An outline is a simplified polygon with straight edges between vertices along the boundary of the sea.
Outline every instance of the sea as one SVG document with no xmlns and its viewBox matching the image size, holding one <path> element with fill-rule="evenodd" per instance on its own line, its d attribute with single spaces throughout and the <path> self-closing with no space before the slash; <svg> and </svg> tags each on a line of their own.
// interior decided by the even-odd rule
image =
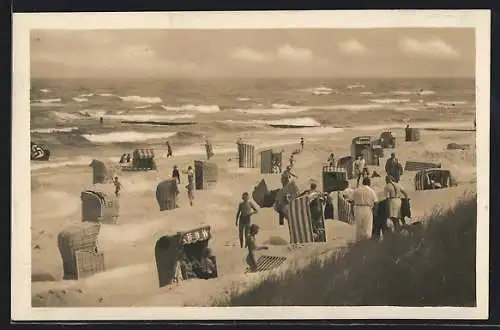
<svg viewBox="0 0 500 330">
<path fill-rule="evenodd" d="M 97 156 L 115 161 L 124 153 L 139 148 L 165 149 L 165 142 L 169 140 L 174 150 L 174 155 L 203 155 L 205 138 L 213 143 L 215 152 L 233 152 L 235 140 L 241 137 L 260 148 L 297 143 L 299 137 L 316 138 L 326 135 L 332 136 L 349 129 L 388 129 L 404 126 L 408 123 L 415 127 L 431 127 L 456 126 L 472 128 L 475 115 L 475 79 L 288 79 L 93 79 L 32 79 L 30 89 L 31 142 L 46 144 L 51 151 L 51 159 L 47 162 L 32 161 L 31 171 L 52 167 L 88 164 L 91 159 Z M 304 126 L 301 128 L 273 128 L 271 124 Z M 158 125 L 167 122 L 187 125 Z M 134 125 L 122 121 L 135 121 Z"/>
</svg>

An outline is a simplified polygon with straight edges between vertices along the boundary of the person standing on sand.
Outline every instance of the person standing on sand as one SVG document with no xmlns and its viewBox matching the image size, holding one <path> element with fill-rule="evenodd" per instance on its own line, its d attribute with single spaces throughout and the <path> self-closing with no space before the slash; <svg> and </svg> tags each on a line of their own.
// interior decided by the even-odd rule
<svg viewBox="0 0 500 330">
<path fill-rule="evenodd" d="M 356 228 L 356 240 L 370 239 L 372 235 L 373 223 L 373 210 L 375 203 L 379 200 L 376 194 L 370 186 L 371 182 L 370 178 L 365 178 L 362 182 L 362 186 L 355 189 L 353 193 L 354 211 L 354 216 Z"/>
<path fill-rule="evenodd" d="M 390 176 L 386 176 L 385 180 L 387 185 L 384 188 L 384 194 L 387 199 L 388 209 L 388 218 L 393 222 L 395 230 L 398 231 L 406 224 L 404 219 L 401 215 L 401 208 L 402 202 L 401 197 L 408 198 L 408 194 L 405 192 L 400 184 L 392 181 Z"/>
<path fill-rule="evenodd" d="M 100 117 L 100 125 L 103 125 L 103 117 Z"/>
<path fill-rule="evenodd" d="M 327 160 L 328 166 L 330 168 L 335 168 L 335 156 L 333 152 L 329 155 L 329 156 Z"/>
<path fill-rule="evenodd" d="M 246 237 L 247 238 L 249 234 L 249 229 L 251 225 L 251 215 L 258 213 L 258 209 L 256 205 L 250 200 L 248 191 L 242 194 L 242 202 L 239 203 L 238 208 L 236 215 L 236 223 L 235 223 L 239 230 L 239 234 L 240 248 L 247 247 Z"/>
<path fill-rule="evenodd" d="M 303 137 L 301 137 L 300 140 L 301 152 L 304 148 L 304 144 L 305 142 Z"/>
<path fill-rule="evenodd" d="M 386 174 L 391 177 L 392 181 L 397 183 L 398 181 L 399 183 L 400 178 L 403 173 L 403 168 L 396 157 L 395 153 L 391 153 L 391 154 L 390 158 L 386 161 L 385 168 Z"/>
<path fill-rule="evenodd" d="M 169 158 L 173 156 L 172 149 L 169 141 L 166 141 L 167 151 L 167 158 Z"/>
<path fill-rule="evenodd" d="M 299 178 L 293 173 L 292 172 L 292 168 L 291 166 L 287 166 L 285 170 L 282 174 L 281 177 L 281 181 L 283 188 L 290 182 L 292 177 L 297 178 Z"/>
<path fill-rule="evenodd" d="M 131 155 L 129 152 L 126 157 L 126 162 L 129 163 L 130 163 L 131 159 Z"/>
<path fill-rule="evenodd" d="M 119 182 L 118 176 L 115 175 L 113 179 L 113 183 L 115 187 L 115 196 L 118 197 L 119 197 L 122 186 L 121 182 Z"/>
<path fill-rule="evenodd" d="M 177 165 L 174 165 L 173 171 L 172 174 L 172 178 L 176 179 L 177 183 L 180 184 L 181 184 L 180 175 Z"/>
<path fill-rule="evenodd" d="M 187 170 L 188 171 L 183 171 L 183 173 L 186 173 L 188 178 L 188 183 L 186 186 L 188 197 L 189 201 L 191 206 L 193 206 L 194 194 L 194 172 L 192 166 L 189 166 Z"/>
<path fill-rule="evenodd" d="M 255 224 L 252 224 L 249 229 L 249 235 L 247 236 L 247 240 L 248 254 L 246 260 L 251 272 L 256 272 L 257 270 L 257 264 L 255 256 L 254 251 L 261 250 L 266 250 L 269 248 L 266 246 L 257 246 L 256 243 L 256 235 L 258 234 L 259 230 L 259 226 Z"/>
<path fill-rule="evenodd" d="M 356 179 L 356 186 L 359 187 L 359 182 L 362 177 L 363 171 L 363 170 L 365 167 L 365 161 L 362 155 L 358 155 L 356 160 L 355 160 L 353 165 L 354 169 L 354 176 Z"/>
</svg>

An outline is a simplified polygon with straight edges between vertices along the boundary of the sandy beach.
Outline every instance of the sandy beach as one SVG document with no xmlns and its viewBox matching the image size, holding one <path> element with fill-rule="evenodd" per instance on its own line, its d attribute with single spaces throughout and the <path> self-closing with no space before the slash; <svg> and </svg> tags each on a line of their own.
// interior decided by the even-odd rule
<svg viewBox="0 0 500 330">
<path fill-rule="evenodd" d="M 122 172 L 120 176 L 123 186 L 120 202 L 120 215 L 117 225 L 102 225 L 98 240 L 99 250 L 104 253 L 106 271 L 78 281 L 63 281 L 62 261 L 57 245 L 57 235 L 66 224 L 81 221 L 80 192 L 92 183 L 92 169 L 86 165 L 39 169 L 32 172 L 31 202 L 32 288 L 33 306 L 210 306 L 211 302 L 235 289 L 244 290 L 268 275 L 264 273 L 244 274 L 246 250 L 239 247 L 235 217 L 237 206 L 243 192 L 250 192 L 264 178 L 269 188 L 274 189 L 280 187 L 280 175 L 260 174 L 260 158 L 256 155 L 256 169 L 238 168 L 235 144 L 233 152 L 217 152 L 211 161 L 217 164 L 219 171 L 218 183 L 213 190 L 195 190 L 194 206 L 190 207 L 184 187 L 187 180 L 183 174 L 178 209 L 160 212 L 155 197 L 156 184 L 169 177 L 174 163 L 183 170 L 195 160 L 205 160 L 204 156 L 183 155 L 166 160 L 160 151 L 157 159 L 158 171 L 142 172 Z M 414 191 L 414 172 L 404 172 L 401 183 L 412 200 L 412 215 L 414 220 L 424 217 L 436 207 L 449 207 L 467 191 L 476 191 L 475 132 L 439 131 L 423 131 L 419 142 L 404 142 L 404 129 L 394 129 L 398 147 L 385 150 L 385 158 L 381 159 L 380 166 L 370 166 L 382 176 L 373 180 L 372 185 L 380 197 L 384 187 L 384 162 L 393 150 L 403 165 L 407 160 L 441 162 L 443 168 L 449 169 L 458 181 L 458 187 L 429 191 Z M 159 237 L 183 230 L 193 229 L 203 225 L 211 225 L 213 237 L 208 245 L 217 257 L 219 278 L 210 280 L 190 280 L 159 288 L 154 255 L 154 246 Z M 272 245 L 268 243 L 273 236 L 289 242 L 288 226 L 279 226 L 277 213 L 272 209 L 261 209 L 251 220 L 262 228 L 257 238 L 259 243 L 269 245 L 269 250 L 264 254 L 287 256 L 288 260 L 282 267 L 299 267 L 307 262 L 308 257 L 322 253 L 327 253 L 345 245 L 354 238 L 354 226 L 335 220 L 326 220 L 327 242 L 311 244 L 293 248 L 289 245 Z M 321 169 L 330 152 L 334 151 L 337 158 L 349 155 L 351 139 L 359 135 L 380 136 L 381 130 L 348 130 L 334 134 L 306 136 L 304 151 L 296 156 L 295 172 L 298 176 L 297 186 L 304 191 L 313 179 L 321 188 Z M 286 129 L 292 141 L 296 138 L 297 144 L 281 145 L 286 158 L 297 148 L 301 134 Z M 452 142 L 471 145 L 469 150 L 447 150 L 446 145 Z M 269 144 L 276 141 L 261 141 L 256 147 L 257 154 Z M 100 158 L 96 147 L 94 158 Z"/>
</svg>

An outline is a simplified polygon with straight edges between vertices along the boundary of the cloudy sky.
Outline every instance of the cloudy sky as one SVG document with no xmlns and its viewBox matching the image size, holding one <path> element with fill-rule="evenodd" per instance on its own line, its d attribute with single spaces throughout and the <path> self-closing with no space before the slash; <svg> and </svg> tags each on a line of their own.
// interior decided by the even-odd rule
<svg viewBox="0 0 500 330">
<path fill-rule="evenodd" d="M 473 29 L 399 29 L 315 29 L 241 30 L 32 30 L 31 35 L 31 77 L 79 77 L 83 78 L 100 77 L 184 77 L 188 78 L 207 77 L 365 77 L 473 77 L 475 70 L 475 41 Z"/>
</svg>

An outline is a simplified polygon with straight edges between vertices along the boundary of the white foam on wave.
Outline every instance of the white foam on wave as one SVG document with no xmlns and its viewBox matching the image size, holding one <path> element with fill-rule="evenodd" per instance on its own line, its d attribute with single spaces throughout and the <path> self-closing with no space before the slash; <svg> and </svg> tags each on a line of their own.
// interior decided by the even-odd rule
<svg viewBox="0 0 500 330">
<path fill-rule="evenodd" d="M 142 121 L 167 121 L 179 119 L 188 119 L 196 117 L 191 114 L 166 115 L 144 114 L 128 114 L 126 115 L 107 115 L 103 118 L 115 120 Z"/>
<path fill-rule="evenodd" d="M 40 89 L 40 93 L 41 92 L 45 94 L 49 93 L 51 91 L 48 89 Z"/>
<path fill-rule="evenodd" d="M 114 94 L 108 93 L 100 93 L 97 95 L 104 97 L 108 97 L 115 96 Z"/>
<path fill-rule="evenodd" d="M 265 121 L 259 121 L 266 124 L 273 125 L 282 125 L 301 126 L 318 127 L 322 125 L 319 122 L 314 119 L 310 117 L 305 117 L 301 118 L 289 118 L 277 120 Z"/>
<path fill-rule="evenodd" d="M 71 113 L 61 112 L 56 111 L 52 111 L 51 113 L 57 120 L 62 121 L 71 121 L 81 119 L 81 116 L 76 115 Z"/>
<path fill-rule="evenodd" d="M 360 95 L 372 95 L 375 93 L 373 92 L 368 91 L 364 92 L 360 92 Z"/>
<path fill-rule="evenodd" d="M 60 108 L 64 106 L 63 104 L 57 103 L 46 103 L 34 102 L 30 102 L 30 107 L 37 108 Z"/>
<path fill-rule="evenodd" d="M 120 132 L 114 132 L 98 134 L 83 134 L 82 136 L 89 141 L 93 143 L 101 143 L 103 144 L 112 143 L 137 142 L 151 140 L 168 138 L 176 134 L 176 132 L 147 133 L 143 133 L 134 131 L 124 131 Z"/>
<path fill-rule="evenodd" d="M 290 107 L 290 106 L 287 108 L 260 108 L 236 109 L 232 109 L 232 111 L 249 114 L 252 115 L 278 115 L 290 113 L 296 113 L 303 112 L 309 110 L 309 108 L 305 107 Z"/>
<path fill-rule="evenodd" d="M 399 111 L 417 111 L 421 110 L 421 107 L 411 106 L 410 105 L 408 106 L 395 107 L 394 110 Z"/>
<path fill-rule="evenodd" d="M 356 111 L 371 110 L 383 108 L 383 104 L 342 104 L 340 105 L 333 105 L 321 106 L 317 106 L 313 109 L 332 110 L 341 110 Z"/>
<path fill-rule="evenodd" d="M 384 98 L 382 99 L 370 99 L 369 101 L 374 103 L 381 104 L 390 104 L 405 103 L 410 102 L 410 99 L 396 99 L 388 98 Z"/>
<path fill-rule="evenodd" d="M 135 106 L 136 109 L 145 109 L 150 108 L 153 106 L 150 104 L 147 105 Z"/>
<path fill-rule="evenodd" d="M 356 84 L 352 85 L 348 85 L 347 88 L 349 89 L 364 88 L 365 88 L 365 86 L 361 84 Z"/>
<path fill-rule="evenodd" d="M 70 132 L 75 131 L 79 129 L 78 127 L 67 127 L 63 128 L 43 128 L 33 129 L 29 131 L 32 133 L 47 134 L 51 134 L 61 132 Z"/>
<path fill-rule="evenodd" d="M 281 130 L 277 131 L 271 131 L 265 132 L 266 134 L 281 135 L 285 134 L 296 135 L 323 135 L 340 133 L 344 131 L 344 128 L 332 127 L 312 127 L 310 128 L 291 128 L 289 129 L 285 128 Z M 296 144 L 297 141 L 294 140 Z"/>
<path fill-rule="evenodd" d="M 429 90 L 421 90 L 423 91 L 419 91 L 418 94 L 421 95 L 432 95 L 436 93 L 435 91 Z"/>
<path fill-rule="evenodd" d="M 237 100 L 240 101 L 249 101 L 252 100 L 248 97 L 237 97 Z"/>
<path fill-rule="evenodd" d="M 31 164 L 31 170 L 39 170 L 51 168 L 56 168 L 68 166 L 78 166 L 87 165 L 87 166 L 91 163 L 92 159 L 91 157 L 87 157 L 82 156 L 72 159 L 62 160 L 56 161 L 58 160 L 53 160 L 45 162 L 38 162 L 32 161 Z"/>
<path fill-rule="evenodd" d="M 88 93 L 86 94 L 82 94 L 78 95 L 78 97 L 83 98 L 87 97 L 91 97 L 94 96 L 94 93 Z"/>
<path fill-rule="evenodd" d="M 459 105 L 464 105 L 469 103 L 466 101 L 460 100 L 456 100 L 458 101 L 441 101 L 431 102 L 425 103 L 425 106 L 430 107 L 453 107 Z"/>
<path fill-rule="evenodd" d="M 395 90 L 397 91 L 393 91 L 390 93 L 397 95 L 431 95 L 435 94 L 435 91 L 429 90 L 414 91 L 408 90 Z"/>
<path fill-rule="evenodd" d="M 73 97 L 72 99 L 76 102 L 88 102 L 88 99 L 84 97 Z"/>
<path fill-rule="evenodd" d="M 52 98 L 50 99 L 41 99 L 37 100 L 37 102 L 42 103 L 57 103 L 62 101 L 62 99 L 60 98 Z"/>
<path fill-rule="evenodd" d="M 159 97 L 146 97 L 133 95 L 131 96 L 123 96 L 125 97 L 120 96 L 120 99 L 124 100 L 122 101 L 141 103 L 146 103 L 155 104 L 163 102 L 161 101 L 163 100 Z"/>
<path fill-rule="evenodd" d="M 103 117 L 107 112 L 106 110 L 93 110 L 85 109 L 87 110 L 82 110 L 78 112 L 80 115 L 84 117 L 95 118 Z"/>
<path fill-rule="evenodd" d="M 323 86 L 319 86 L 317 87 L 313 87 L 300 90 L 304 92 L 310 93 L 317 96 L 325 95 L 329 95 L 333 93 L 337 93 L 337 90 L 335 90 L 331 88 Z"/>
<path fill-rule="evenodd" d="M 191 111 L 203 113 L 215 113 L 220 111 L 220 109 L 218 105 L 202 105 L 184 104 L 186 105 L 176 106 L 167 106 L 163 105 L 161 106 L 164 110 L 171 111 Z"/>
<path fill-rule="evenodd" d="M 279 120 L 224 120 L 218 121 L 225 124 L 238 125 L 267 125 L 271 124 L 278 125 L 305 126 L 318 127 L 322 125 L 314 119 L 310 117 L 301 117 L 299 118 L 286 118 Z"/>
</svg>

